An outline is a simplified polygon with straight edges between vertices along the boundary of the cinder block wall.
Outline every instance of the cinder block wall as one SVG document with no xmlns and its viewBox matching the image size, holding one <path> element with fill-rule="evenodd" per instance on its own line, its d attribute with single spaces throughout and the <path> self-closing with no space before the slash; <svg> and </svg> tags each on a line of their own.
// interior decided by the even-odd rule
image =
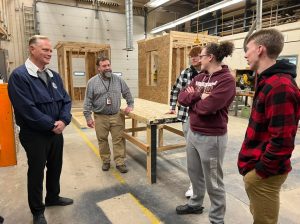
<svg viewBox="0 0 300 224">
<path fill-rule="evenodd" d="M 133 25 L 134 37 L 133 35 L 134 50 L 129 52 L 123 50 L 126 46 L 126 34 L 125 15 L 123 14 L 99 11 L 97 16 L 95 10 L 72 7 L 38 2 L 37 5 L 37 19 L 39 23 L 39 29 L 41 34 L 49 36 L 54 46 L 59 41 L 70 41 L 87 42 L 103 44 L 110 44 L 111 50 L 112 69 L 116 72 L 122 72 L 123 78 L 131 89 L 133 95 L 136 97 L 138 92 L 138 62 L 137 49 L 138 49 L 136 41 L 144 38 L 144 18 L 139 16 L 134 16 Z M 51 67 L 57 70 L 57 54 L 54 50 Z"/>
</svg>

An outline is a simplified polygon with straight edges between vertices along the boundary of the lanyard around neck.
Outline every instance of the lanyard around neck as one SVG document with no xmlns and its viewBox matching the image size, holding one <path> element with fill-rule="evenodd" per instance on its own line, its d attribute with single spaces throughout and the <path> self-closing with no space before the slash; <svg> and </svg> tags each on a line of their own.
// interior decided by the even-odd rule
<svg viewBox="0 0 300 224">
<path fill-rule="evenodd" d="M 109 92 L 109 90 L 111 81 L 109 78 L 109 82 L 108 89 L 106 86 L 104 82 L 103 83 L 103 78 L 98 74 L 99 77 L 101 81 L 107 92 Z"/>
</svg>

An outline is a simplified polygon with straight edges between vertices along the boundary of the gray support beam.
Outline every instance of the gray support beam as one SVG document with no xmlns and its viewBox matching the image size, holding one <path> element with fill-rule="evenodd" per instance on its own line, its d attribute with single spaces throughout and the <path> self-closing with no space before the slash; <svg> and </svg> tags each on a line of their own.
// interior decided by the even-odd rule
<svg viewBox="0 0 300 224">
<path fill-rule="evenodd" d="M 147 34 L 148 24 L 148 10 L 145 6 L 144 8 L 144 30 L 145 40 L 147 38 Z"/>
<path fill-rule="evenodd" d="M 222 14 L 221 10 L 217 10 L 215 14 L 215 33 L 214 31 L 215 35 L 219 36 L 218 35 L 220 34 L 221 30 L 222 20 L 221 21 Z"/>
<path fill-rule="evenodd" d="M 129 51 L 133 51 L 133 0 L 125 0 L 125 5 L 126 23 L 126 48 L 125 50 Z"/>
<path fill-rule="evenodd" d="M 249 31 L 250 27 L 251 19 L 252 12 L 251 7 L 251 0 L 246 0 L 245 2 L 245 6 L 244 11 L 245 9 L 244 18 L 243 26 L 244 32 L 245 32 Z"/>
<path fill-rule="evenodd" d="M 262 27 L 262 0 L 257 0 L 256 11 L 256 31 L 260 30 Z"/>
</svg>

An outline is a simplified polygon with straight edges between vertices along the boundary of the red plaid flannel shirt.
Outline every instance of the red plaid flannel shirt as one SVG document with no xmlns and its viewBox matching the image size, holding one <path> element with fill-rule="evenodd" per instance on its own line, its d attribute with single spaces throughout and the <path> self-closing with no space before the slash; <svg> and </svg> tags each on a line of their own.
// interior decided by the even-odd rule
<svg viewBox="0 0 300 224">
<path fill-rule="evenodd" d="M 239 154 L 238 163 L 239 172 L 243 175 L 245 175 L 254 168 L 257 174 L 263 178 L 276 175 L 287 173 L 292 170 L 290 159 L 294 146 L 295 135 L 296 135 L 300 113 L 300 95 L 299 90 L 291 75 L 279 73 L 278 74 L 260 75 L 254 99 L 249 123 L 241 150 Z"/>
</svg>

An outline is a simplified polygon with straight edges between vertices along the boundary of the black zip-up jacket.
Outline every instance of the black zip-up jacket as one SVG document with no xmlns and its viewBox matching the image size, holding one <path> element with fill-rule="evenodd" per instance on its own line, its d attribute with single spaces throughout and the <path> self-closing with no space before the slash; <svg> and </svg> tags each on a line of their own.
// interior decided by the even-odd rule
<svg viewBox="0 0 300 224">
<path fill-rule="evenodd" d="M 70 123 L 72 115 L 71 114 L 71 101 L 69 96 L 63 87 L 63 83 L 59 74 L 51 70 L 46 71 L 50 77 L 48 81 L 48 87 L 40 77 L 29 74 L 25 65 L 22 65 L 14 70 L 9 78 L 8 89 L 9 97 L 12 103 L 14 110 L 17 125 L 20 126 L 21 130 L 36 131 L 48 134 L 55 134 L 51 131 L 54 127 L 55 121 L 59 120 L 63 121 L 67 125 Z"/>
</svg>

